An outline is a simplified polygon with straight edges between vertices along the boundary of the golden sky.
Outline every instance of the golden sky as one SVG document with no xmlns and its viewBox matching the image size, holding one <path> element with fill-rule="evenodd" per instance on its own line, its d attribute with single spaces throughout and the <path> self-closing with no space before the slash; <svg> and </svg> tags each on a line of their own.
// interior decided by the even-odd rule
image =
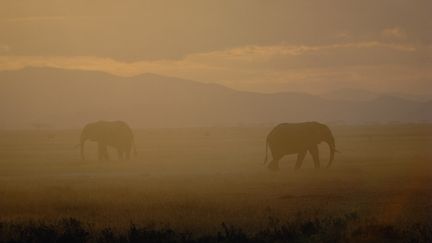
<svg viewBox="0 0 432 243">
<path fill-rule="evenodd" d="M 418 94 L 432 94 L 432 14 L 432 0 L 396 0 L 366 1 L 342 0 L 317 1 L 286 0 L 210 1 L 196 0 L 174 1 L 46 0 L 1 0 L 0 15 L 0 70 L 16 69 L 28 66 L 47 66 L 73 69 L 98 70 L 119 75 L 128 76 L 143 73 L 153 73 L 221 84 L 238 89 L 265 92 L 298 91 L 317 93 L 343 88 L 362 89 L 383 92 L 400 92 Z"/>
</svg>

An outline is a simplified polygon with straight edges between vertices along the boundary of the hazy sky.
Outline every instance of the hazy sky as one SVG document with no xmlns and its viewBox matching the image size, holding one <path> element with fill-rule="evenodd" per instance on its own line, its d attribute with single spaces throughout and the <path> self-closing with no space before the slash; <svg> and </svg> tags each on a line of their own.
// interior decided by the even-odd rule
<svg viewBox="0 0 432 243">
<path fill-rule="evenodd" d="M 205 82 L 216 82 L 238 89 L 264 92 L 291 91 L 303 91 L 315 93 L 342 88 L 356 88 L 378 91 L 416 93 L 432 93 L 432 0 L 318 0 L 314 1 L 296 0 L 229 0 L 159 1 L 59 0 L 0 0 L 0 70 L 21 68 L 28 65 L 99 70 L 121 75 L 133 75 L 147 72 L 192 79 Z"/>
</svg>

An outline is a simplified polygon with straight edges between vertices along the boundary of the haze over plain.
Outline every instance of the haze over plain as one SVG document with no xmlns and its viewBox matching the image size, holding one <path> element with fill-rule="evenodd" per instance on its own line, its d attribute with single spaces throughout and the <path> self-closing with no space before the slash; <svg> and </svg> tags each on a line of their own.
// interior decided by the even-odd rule
<svg viewBox="0 0 432 243">
<path fill-rule="evenodd" d="M 432 242 L 432 123 L 432 1 L 428 0 L 310 0 L 219 0 L 215 1 L 193 0 L 172 1 L 142 0 L 0 0 L 0 242 L 139 242 L 143 241 L 172 242 L 295 242 Z M 323 168 L 335 155 L 331 168 Z M 279 159 L 280 171 L 268 171 L 277 167 Z"/>
</svg>

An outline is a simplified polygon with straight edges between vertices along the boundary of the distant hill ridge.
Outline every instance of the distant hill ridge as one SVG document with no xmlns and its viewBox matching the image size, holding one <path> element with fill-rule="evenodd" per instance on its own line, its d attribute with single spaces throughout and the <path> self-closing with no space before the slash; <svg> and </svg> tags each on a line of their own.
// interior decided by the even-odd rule
<svg viewBox="0 0 432 243">
<path fill-rule="evenodd" d="M 57 69 L 53 68 L 26 68 L 21 70 L 0 72 L 0 128 L 21 128 L 41 124 L 58 128 L 79 127 L 85 122 L 97 120 L 125 120 L 135 127 L 167 127 L 235 125 L 244 124 L 269 124 L 310 120 L 329 122 L 361 123 L 366 122 L 409 122 L 432 121 L 432 101 L 419 101 L 393 96 L 375 94 L 369 99 L 344 99 L 337 95 L 333 98 L 327 95 L 322 97 L 303 93 L 287 92 L 269 94 L 239 91 L 221 85 L 203 83 L 189 80 L 150 74 L 144 74 L 132 77 L 120 77 L 101 72 Z"/>
</svg>

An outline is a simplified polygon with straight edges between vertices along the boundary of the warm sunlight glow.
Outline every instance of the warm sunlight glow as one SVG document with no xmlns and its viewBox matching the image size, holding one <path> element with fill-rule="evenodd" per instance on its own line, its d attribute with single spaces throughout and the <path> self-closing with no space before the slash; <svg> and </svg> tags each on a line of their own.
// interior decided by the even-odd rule
<svg viewBox="0 0 432 243">
<path fill-rule="evenodd" d="M 0 242 L 69 243 L 122 242 L 212 243 L 349 242 L 432 242 L 432 0 L 81 0 L 0 0 Z"/>
</svg>

